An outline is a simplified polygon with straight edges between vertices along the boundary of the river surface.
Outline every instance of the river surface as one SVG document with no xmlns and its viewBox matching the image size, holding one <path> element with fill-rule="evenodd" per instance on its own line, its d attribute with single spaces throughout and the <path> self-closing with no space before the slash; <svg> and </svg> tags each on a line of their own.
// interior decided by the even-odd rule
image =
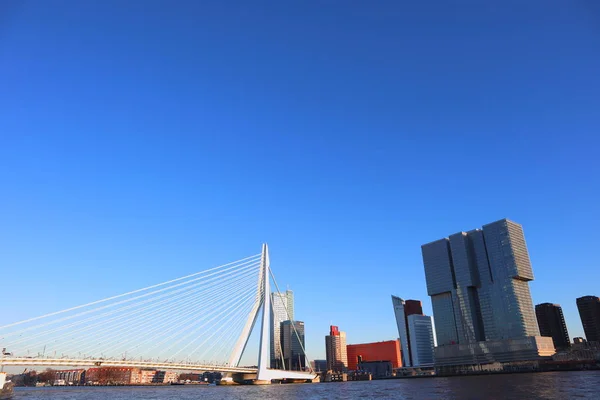
<svg viewBox="0 0 600 400">
<path fill-rule="evenodd" d="M 85 387 L 17 388 L 14 400 L 145 400 L 171 399 L 177 400 L 210 399 L 220 400 L 239 399 L 249 400 L 258 399 L 347 399 L 351 398 L 370 399 L 523 399 L 527 400 L 542 399 L 600 399 L 600 371 L 586 371 L 582 372 L 558 372 L 441 378 L 403 379 L 336 383 L 272 385 L 268 386 L 193 386 L 135 387 Z"/>
</svg>

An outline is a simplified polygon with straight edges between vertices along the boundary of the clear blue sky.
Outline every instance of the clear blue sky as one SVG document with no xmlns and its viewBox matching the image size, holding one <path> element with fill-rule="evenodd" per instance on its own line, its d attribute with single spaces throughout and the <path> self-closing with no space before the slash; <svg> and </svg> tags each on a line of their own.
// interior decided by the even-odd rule
<svg viewBox="0 0 600 400">
<path fill-rule="evenodd" d="M 189 1 L 9 1 L 0 1 L 0 267 L 2 274 L 0 323 L 22 319 L 152 284 L 258 253 L 263 240 L 270 244 L 272 266 L 280 284 L 295 290 L 297 318 L 305 321 L 309 356 L 324 357 L 324 338 L 331 322 L 347 332 L 349 343 L 397 338 L 390 295 L 421 299 L 430 314 L 420 250 L 423 243 L 506 217 L 524 225 L 536 279 L 530 284 L 534 302 L 561 303 L 572 336 L 583 335 L 574 298 L 600 292 L 599 230 L 600 216 L 600 4 L 593 0 L 557 1 Z"/>
</svg>

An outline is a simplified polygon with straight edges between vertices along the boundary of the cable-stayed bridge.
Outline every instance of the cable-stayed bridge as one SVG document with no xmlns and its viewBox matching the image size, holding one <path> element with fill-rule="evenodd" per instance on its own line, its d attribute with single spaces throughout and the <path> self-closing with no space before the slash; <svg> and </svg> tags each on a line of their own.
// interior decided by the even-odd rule
<svg viewBox="0 0 600 400">
<path fill-rule="evenodd" d="M 216 371 L 226 373 L 229 379 L 258 383 L 269 383 L 273 380 L 312 380 L 316 376 L 312 371 L 270 370 L 270 323 L 271 311 L 270 290 L 271 278 L 279 291 L 270 267 L 268 248 L 264 243 L 261 253 L 213 268 L 151 286 L 40 316 L 0 326 L 0 347 L 4 348 L 0 360 L 1 366 L 94 367 L 128 367 L 166 369 L 186 371 Z M 260 328 L 257 367 L 242 367 L 240 363 L 257 320 Z M 297 340 L 302 343 L 296 331 Z"/>
</svg>

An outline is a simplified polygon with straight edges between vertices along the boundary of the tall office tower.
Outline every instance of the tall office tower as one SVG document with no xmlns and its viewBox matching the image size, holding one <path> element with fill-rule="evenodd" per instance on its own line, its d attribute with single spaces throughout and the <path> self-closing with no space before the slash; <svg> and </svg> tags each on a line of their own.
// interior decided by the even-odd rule
<svg viewBox="0 0 600 400">
<path fill-rule="evenodd" d="M 330 326 L 330 335 L 326 336 L 326 349 L 327 369 L 334 371 L 345 371 L 348 366 L 346 339 L 346 333 L 339 330 L 337 326 Z"/>
<path fill-rule="evenodd" d="M 408 329 L 405 306 L 405 301 L 397 296 L 392 295 L 392 301 L 398 330 L 401 350 L 402 363 L 404 367 L 408 367 L 412 366 L 409 347 L 410 347 L 408 336 Z"/>
<path fill-rule="evenodd" d="M 412 314 L 407 317 L 410 342 L 410 346 L 412 365 L 414 367 L 430 367 L 434 366 L 434 342 L 433 335 L 432 318 L 428 316 L 416 314 Z"/>
<path fill-rule="evenodd" d="M 561 306 L 557 304 L 543 303 L 535 306 L 536 315 L 541 336 L 552 337 L 555 348 L 566 348 L 570 346 L 570 341 Z"/>
<path fill-rule="evenodd" d="M 399 297 L 392 295 L 392 301 L 398 329 L 401 348 L 402 363 L 404 367 L 408 367 L 413 366 L 410 343 L 410 333 L 408 327 L 408 315 L 422 315 L 422 305 L 421 301 L 415 300 L 407 300 L 405 301 Z"/>
<path fill-rule="evenodd" d="M 596 342 L 600 343 L 600 298 L 593 296 L 584 296 L 576 300 L 577 305 L 584 330 L 588 342 Z"/>
<path fill-rule="evenodd" d="M 554 354 L 554 348 L 551 338 L 540 337 L 528 284 L 534 278 L 522 228 L 519 224 L 504 219 L 485 225 L 480 229 L 457 233 L 448 237 L 422 246 L 422 253 L 428 292 L 432 302 L 438 346 L 435 350 L 436 366 L 487 364 L 497 362 L 524 361 Z"/>
<path fill-rule="evenodd" d="M 306 358 L 304 350 L 305 346 L 305 337 L 304 322 L 300 321 L 288 321 L 290 320 L 281 322 L 281 340 L 282 353 L 284 360 L 284 369 L 289 370 L 296 370 L 301 371 L 305 369 L 306 365 Z"/>
<path fill-rule="evenodd" d="M 288 320 L 294 320 L 294 300 L 293 291 L 287 290 L 283 293 L 275 292 L 271 294 L 271 319 L 270 358 L 271 368 L 278 369 L 283 368 L 282 356 L 280 338 L 280 330 L 281 322 Z"/>
</svg>

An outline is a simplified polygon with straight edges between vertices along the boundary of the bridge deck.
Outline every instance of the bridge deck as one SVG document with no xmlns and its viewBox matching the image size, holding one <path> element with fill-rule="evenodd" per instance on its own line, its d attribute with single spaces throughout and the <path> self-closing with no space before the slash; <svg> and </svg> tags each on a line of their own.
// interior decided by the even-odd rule
<svg viewBox="0 0 600 400">
<path fill-rule="evenodd" d="M 257 374 L 257 368 L 236 367 L 228 366 L 178 363 L 153 362 L 126 360 L 93 359 L 49 358 L 7 357 L 0 360 L 0 364 L 7 366 L 18 366 L 31 367 L 35 366 L 54 367 L 121 367 L 142 368 L 185 371 L 219 372 L 228 373 Z M 268 369 L 268 379 L 300 379 L 311 380 L 315 378 L 316 374 L 308 372 Z"/>
<path fill-rule="evenodd" d="M 145 368 L 166 369 L 188 371 L 223 372 L 240 373 L 257 373 L 257 368 L 234 367 L 228 366 L 176 363 L 169 363 L 123 360 L 93 359 L 81 359 L 59 358 L 61 359 L 45 358 L 9 357 L 0 360 L 0 363 L 6 366 L 44 366 L 51 367 L 55 366 L 66 367 L 96 367 L 100 366 L 107 367 L 122 367 Z"/>
</svg>

